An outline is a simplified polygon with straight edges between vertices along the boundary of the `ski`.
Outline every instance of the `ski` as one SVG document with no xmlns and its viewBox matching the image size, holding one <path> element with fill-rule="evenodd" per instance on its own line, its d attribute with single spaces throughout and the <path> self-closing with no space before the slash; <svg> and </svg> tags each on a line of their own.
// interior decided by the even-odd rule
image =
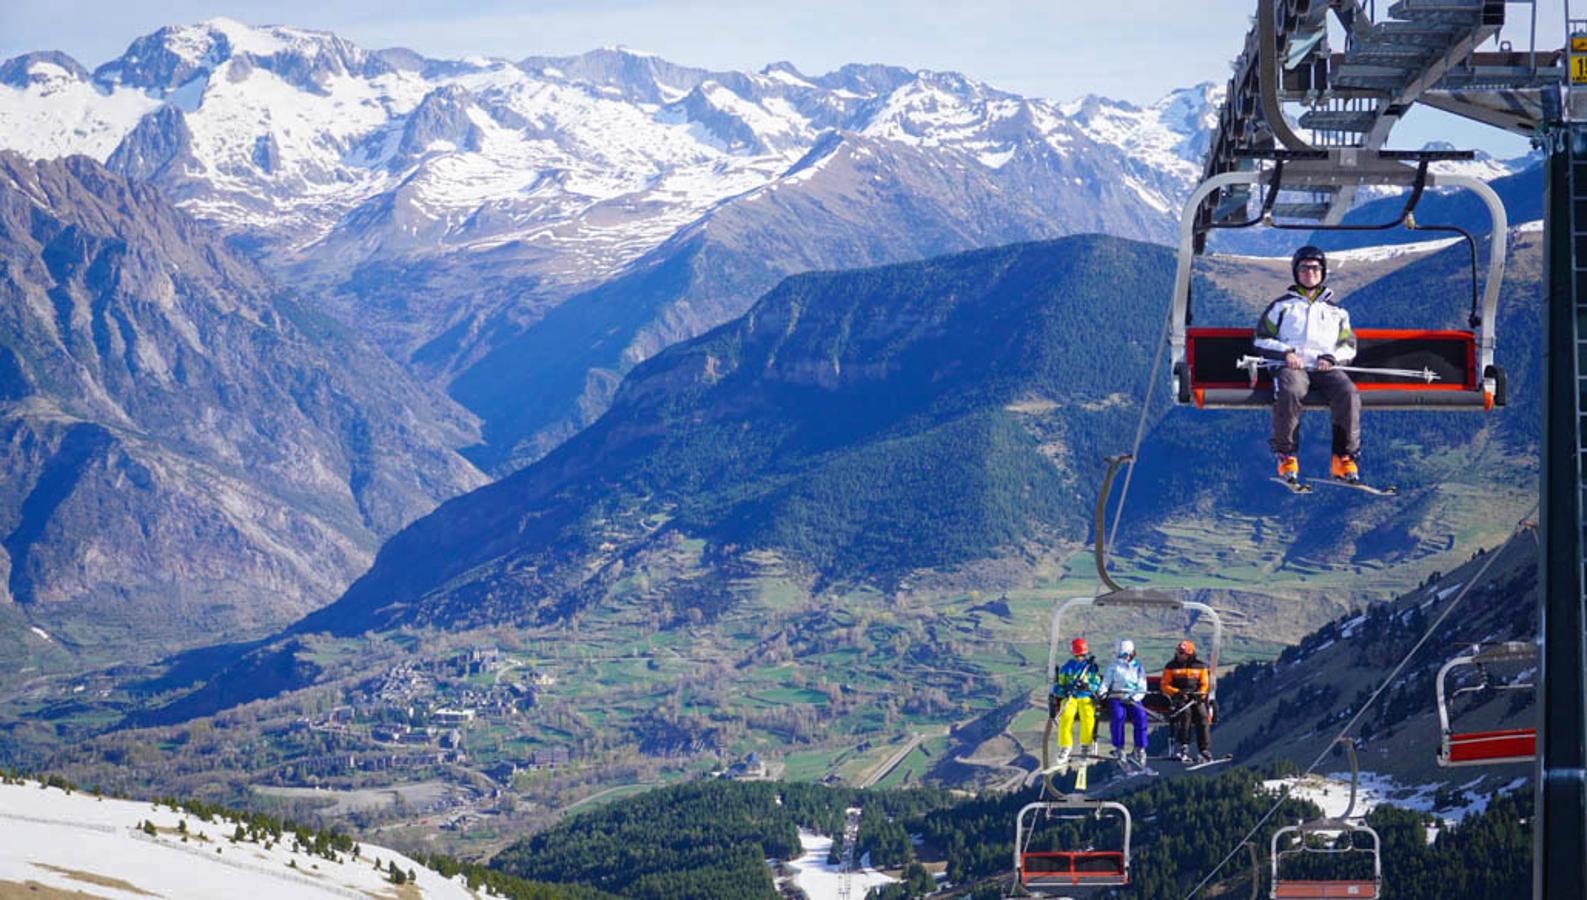
<svg viewBox="0 0 1587 900">
<path fill-rule="evenodd" d="M 1270 480 L 1282 485 L 1288 489 L 1293 493 L 1300 494 L 1309 493 L 1313 490 L 1309 484 L 1293 479 L 1286 479 L 1273 476 Z"/>
<path fill-rule="evenodd" d="M 1208 760 L 1192 762 L 1185 765 L 1184 771 L 1194 771 L 1231 762 L 1233 758 L 1232 755 L 1225 755 Z"/>
<path fill-rule="evenodd" d="M 1121 780 L 1125 780 L 1137 777 L 1154 777 L 1158 775 L 1157 771 L 1147 766 L 1141 766 L 1132 761 L 1120 762 Z"/>
<path fill-rule="evenodd" d="M 1311 478 L 1309 482 L 1334 486 L 1356 490 L 1376 496 L 1393 496 L 1398 494 L 1398 486 L 1378 487 L 1357 481 L 1353 482 L 1335 478 Z"/>
</svg>

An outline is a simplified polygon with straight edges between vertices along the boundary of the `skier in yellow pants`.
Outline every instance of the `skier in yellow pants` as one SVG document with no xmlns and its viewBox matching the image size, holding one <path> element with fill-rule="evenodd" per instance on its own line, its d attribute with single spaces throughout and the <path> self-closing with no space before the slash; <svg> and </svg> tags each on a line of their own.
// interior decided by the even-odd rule
<svg viewBox="0 0 1587 900">
<path fill-rule="evenodd" d="M 1088 644 L 1084 638 L 1075 638 L 1071 643 L 1072 658 L 1057 670 L 1049 699 L 1049 716 L 1057 719 L 1058 765 L 1066 765 L 1073 751 L 1074 742 L 1073 727 L 1077 717 L 1080 725 L 1080 744 L 1086 748 L 1084 752 L 1093 757 L 1097 755 L 1095 740 L 1095 704 L 1101 688 L 1102 678 L 1096 661 L 1089 653 Z"/>
</svg>

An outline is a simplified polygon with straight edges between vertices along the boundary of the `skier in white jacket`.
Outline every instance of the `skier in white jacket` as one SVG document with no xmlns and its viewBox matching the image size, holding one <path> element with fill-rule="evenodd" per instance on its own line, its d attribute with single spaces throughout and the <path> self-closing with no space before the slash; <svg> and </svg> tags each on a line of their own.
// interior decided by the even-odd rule
<svg viewBox="0 0 1587 900">
<path fill-rule="evenodd" d="M 1125 722 L 1127 717 L 1133 726 L 1134 750 L 1132 761 L 1144 768 L 1147 761 L 1147 712 L 1142 702 L 1148 688 L 1147 677 L 1142 666 L 1137 659 L 1133 642 L 1127 639 L 1119 642 L 1116 657 L 1103 675 L 1101 695 L 1108 700 L 1110 707 L 1110 736 L 1116 760 L 1124 761 Z"/>
<path fill-rule="evenodd" d="M 1303 397 L 1314 386 L 1329 402 L 1332 419 L 1332 477 L 1354 483 L 1360 480 L 1357 460 L 1360 449 L 1360 396 L 1349 376 L 1334 367 L 1350 363 L 1356 354 L 1356 340 L 1348 312 L 1339 306 L 1335 293 L 1325 285 L 1328 264 L 1323 250 L 1309 244 L 1296 251 L 1292 258 L 1293 286 L 1268 306 L 1257 324 L 1254 347 L 1258 354 L 1284 364 L 1275 370 L 1271 446 L 1278 459 L 1278 477 L 1295 484 L 1299 479 L 1297 453 Z"/>
</svg>

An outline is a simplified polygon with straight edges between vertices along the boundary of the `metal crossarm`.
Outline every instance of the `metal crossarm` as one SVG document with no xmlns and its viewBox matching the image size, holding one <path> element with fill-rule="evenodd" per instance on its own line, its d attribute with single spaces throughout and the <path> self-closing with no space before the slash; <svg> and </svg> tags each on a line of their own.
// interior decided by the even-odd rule
<svg viewBox="0 0 1587 900">
<path fill-rule="evenodd" d="M 1540 67 L 1532 51 L 1474 58 L 1475 49 L 1496 35 L 1506 19 L 1503 0 L 1402 0 L 1391 5 L 1383 19 L 1376 21 L 1359 0 L 1258 0 L 1256 20 L 1237 59 L 1204 166 L 1203 179 L 1257 168 L 1247 154 L 1337 148 L 1371 151 L 1382 148 L 1393 128 L 1411 105 L 1435 94 L 1439 107 L 1476 118 L 1499 115 L 1507 126 L 1519 130 L 1524 119 L 1540 106 L 1517 97 L 1560 78 L 1555 66 Z M 1308 200 L 1278 203 L 1281 214 L 1336 225 L 1355 202 L 1357 184 L 1342 183 L 1315 190 Z M 1197 211 L 1199 253 L 1206 226 L 1235 217 L 1252 195 L 1248 187 L 1232 184 L 1226 193 L 1215 193 Z M 1495 113 L 1457 91 L 1503 83 L 1514 96 Z M 1326 34 L 1330 13 L 1347 35 L 1344 52 L 1333 53 Z M 1308 137 L 1294 131 L 1284 113 L 1285 102 L 1305 105 L 1297 121 Z"/>
</svg>

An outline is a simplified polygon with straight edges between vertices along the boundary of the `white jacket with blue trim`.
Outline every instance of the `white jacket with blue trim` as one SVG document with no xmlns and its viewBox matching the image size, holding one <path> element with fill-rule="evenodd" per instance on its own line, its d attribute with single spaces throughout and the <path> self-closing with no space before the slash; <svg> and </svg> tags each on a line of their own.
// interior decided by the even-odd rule
<svg viewBox="0 0 1587 900">
<path fill-rule="evenodd" d="M 1141 664 L 1137 659 L 1127 659 L 1117 658 L 1108 668 L 1103 677 L 1101 692 L 1104 696 L 1125 697 L 1138 703 L 1143 699 L 1148 687 L 1147 677 Z"/>
<path fill-rule="evenodd" d="M 1255 333 L 1254 347 L 1262 356 L 1272 359 L 1283 359 L 1287 352 L 1298 352 L 1306 368 L 1311 369 L 1320 359 L 1342 365 L 1350 362 L 1356 356 L 1356 336 L 1351 327 L 1348 312 L 1340 307 L 1333 291 L 1326 287 L 1313 299 L 1308 299 L 1293 286 L 1286 294 L 1272 301 L 1260 318 Z"/>
</svg>

